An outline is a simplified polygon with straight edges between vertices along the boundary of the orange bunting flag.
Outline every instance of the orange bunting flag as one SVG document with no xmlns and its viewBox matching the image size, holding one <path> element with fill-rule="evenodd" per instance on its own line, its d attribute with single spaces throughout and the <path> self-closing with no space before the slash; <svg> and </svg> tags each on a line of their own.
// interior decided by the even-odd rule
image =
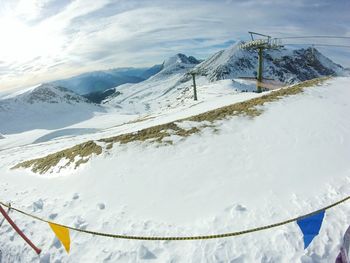
<svg viewBox="0 0 350 263">
<path fill-rule="evenodd" d="M 68 254 L 70 250 L 70 236 L 69 229 L 60 225 L 55 224 L 53 223 L 49 223 L 50 226 L 53 231 L 56 235 L 57 237 L 65 248 L 67 252 Z"/>
</svg>

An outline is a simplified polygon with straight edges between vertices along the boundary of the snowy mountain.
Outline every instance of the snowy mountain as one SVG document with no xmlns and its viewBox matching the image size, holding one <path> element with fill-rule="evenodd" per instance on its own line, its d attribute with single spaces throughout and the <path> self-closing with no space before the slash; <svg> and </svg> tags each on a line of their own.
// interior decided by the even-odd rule
<svg viewBox="0 0 350 263">
<path fill-rule="evenodd" d="M 317 50 L 317 49 L 309 47 L 310 48 L 293 50 L 284 48 L 277 50 L 265 50 L 263 57 L 263 77 L 278 80 L 285 83 L 293 83 L 327 75 L 336 75 L 341 73 L 343 69 L 340 65 L 336 64 Z M 257 66 L 258 61 L 257 52 L 253 50 L 243 50 L 238 47 L 243 42 L 240 42 L 224 50 L 217 52 L 195 68 L 199 75 L 207 77 L 209 81 L 215 81 L 223 79 L 229 79 L 241 77 L 256 77 Z"/>
<path fill-rule="evenodd" d="M 176 55 L 165 60 L 162 65 L 162 70 L 145 81 L 135 84 L 128 84 L 122 85 L 117 88 L 115 93 L 105 100 L 103 103 L 109 105 L 122 108 L 125 110 L 136 112 L 141 112 L 153 109 L 154 103 L 159 104 L 163 103 L 162 99 L 165 95 L 167 97 L 175 93 L 176 96 L 178 92 L 176 89 L 182 83 L 181 79 L 184 74 L 200 63 L 197 59 L 191 56 L 188 57 L 183 54 L 176 54 Z"/>
<path fill-rule="evenodd" d="M 95 111 L 104 111 L 101 107 L 92 103 L 87 99 L 65 88 L 49 84 L 42 84 L 42 85 L 18 92 L 12 94 L 4 97 L 0 101 L 0 122 L 6 124 L 1 127 L 1 132 L 4 134 L 21 132 L 22 131 L 34 129 L 52 129 L 57 128 L 86 119 L 91 117 Z"/>
<path fill-rule="evenodd" d="M 129 84 L 120 86 L 115 90 L 118 91 L 104 101 L 104 103 L 135 113 L 148 112 L 168 107 L 175 107 L 186 100 L 192 98 L 192 78 L 188 71 L 195 71 L 197 74 L 197 83 L 199 89 L 204 89 L 207 94 L 203 94 L 203 91 L 199 90 L 199 95 L 205 96 L 211 92 L 205 88 L 210 83 L 214 83 L 220 80 L 232 80 L 234 83 L 233 87 L 237 92 L 244 91 L 251 91 L 255 90 L 255 83 L 244 83 L 238 78 L 245 77 L 255 78 L 258 60 L 256 51 L 239 49 L 239 45 L 243 42 L 239 42 L 224 50 L 219 51 L 201 63 L 193 57 L 188 57 L 182 54 L 178 54 L 164 61 L 161 71 L 149 79 L 137 84 Z M 263 76 L 267 79 L 271 79 L 276 81 L 275 85 L 280 86 L 327 75 L 341 75 L 343 71 L 342 67 L 336 64 L 313 48 L 301 49 L 293 50 L 284 48 L 279 50 L 265 51 L 263 69 Z"/>
<path fill-rule="evenodd" d="M 179 53 L 169 58 L 163 62 L 162 67 L 162 74 L 172 74 L 182 70 L 185 69 L 193 68 L 193 65 L 199 64 L 201 62 L 192 56 L 187 57 L 186 55 Z"/>
<path fill-rule="evenodd" d="M 137 83 L 145 80 L 157 73 L 162 69 L 162 65 L 156 65 L 150 68 L 120 68 L 101 71 L 90 72 L 86 73 L 66 79 L 54 81 L 52 84 L 62 86 L 75 92 L 81 95 L 86 94 L 99 92 L 103 92 L 108 89 L 127 83 Z"/>
<path fill-rule="evenodd" d="M 83 97 L 63 87 L 50 84 L 43 84 L 34 88 L 7 96 L 2 99 L 2 104 L 10 103 L 14 101 L 18 103 L 27 104 L 46 103 L 50 104 L 59 103 L 73 104 L 80 103 L 89 103 L 89 101 Z"/>
</svg>

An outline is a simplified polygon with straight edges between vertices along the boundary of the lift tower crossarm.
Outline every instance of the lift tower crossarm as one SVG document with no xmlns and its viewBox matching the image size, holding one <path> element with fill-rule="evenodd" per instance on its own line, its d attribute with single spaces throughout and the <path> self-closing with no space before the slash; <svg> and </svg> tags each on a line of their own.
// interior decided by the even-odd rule
<svg viewBox="0 0 350 263">
<path fill-rule="evenodd" d="M 250 31 L 248 32 L 251 36 L 253 42 L 254 39 L 253 35 L 257 35 L 261 36 L 266 37 L 269 39 L 271 38 L 271 36 L 263 34 Z"/>
<path fill-rule="evenodd" d="M 272 39 L 271 36 L 258 33 L 249 31 L 250 36 L 251 34 L 252 41 L 247 42 L 240 45 L 241 50 L 242 49 L 253 50 L 258 50 L 258 59 L 257 80 L 257 92 L 261 92 L 262 90 L 263 68 L 263 50 L 266 49 L 278 49 L 282 47 L 280 43 L 279 39 L 275 38 Z M 253 35 L 257 35 L 265 37 L 265 38 L 258 39 L 254 39 Z"/>
</svg>

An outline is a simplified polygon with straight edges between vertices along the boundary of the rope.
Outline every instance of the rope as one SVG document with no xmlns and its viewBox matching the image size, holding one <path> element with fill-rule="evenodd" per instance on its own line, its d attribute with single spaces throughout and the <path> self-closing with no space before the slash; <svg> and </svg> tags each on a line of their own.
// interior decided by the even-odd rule
<svg viewBox="0 0 350 263">
<path fill-rule="evenodd" d="M 348 196 L 343 199 L 327 206 L 312 212 L 283 221 L 276 223 L 263 226 L 240 231 L 220 234 L 207 235 L 191 236 L 135 236 L 125 235 L 106 233 L 88 230 L 81 229 L 74 227 L 56 223 L 28 213 L 15 207 L 6 204 L 0 201 L 0 205 L 10 208 L 11 206 L 11 210 L 18 212 L 24 215 L 32 218 L 42 222 L 55 224 L 59 226 L 67 228 L 71 230 L 79 232 L 93 235 L 113 238 L 120 239 L 141 240 L 164 241 L 194 240 L 198 240 L 215 239 L 221 238 L 232 237 L 252 233 L 261 231 L 285 225 L 310 216 L 329 209 L 339 205 L 349 200 L 350 196 Z"/>
</svg>

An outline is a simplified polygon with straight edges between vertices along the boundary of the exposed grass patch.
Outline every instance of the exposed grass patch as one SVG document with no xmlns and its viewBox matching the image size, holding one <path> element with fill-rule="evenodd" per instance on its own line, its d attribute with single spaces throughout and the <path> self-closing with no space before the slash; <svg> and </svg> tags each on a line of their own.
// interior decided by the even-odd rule
<svg viewBox="0 0 350 263">
<path fill-rule="evenodd" d="M 67 149 L 48 155 L 44 157 L 30 160 L 22 162 L 13 167 L 12 169 L 21 168 L 30 168 L 33 172 L 41 174 L 48 172 L 52 168 L 56 166 L 61 160 L 66 159 L 67 163 L 63 166 L 66 167 L 75 162 L 75 168 L 81 164 L 87 162 L 93 154 L 98 155 L 102 153 L 102 147 L 98 145 L 92 141 L 86 142 Z M 77 157 L 81 159 L 76 160 Z"/>
<path fill-rule="evenodd" d="M 264 111 L 255 107 L 260 106 L 265 103 L 272 102 L 280 99 L 283 97 L 297 94 L 303 92 L 304 88 L 310 87 L 322 84 L 326 80 L 330 78 L 328 77 L 323 78 L 318 78 L 302 82 L 298 84 L 291 86 L 287 88 L 283 88 L 257 98 L 252 99 L 242 102 L 223 107 L 210 111 L 194 116 L 185 119 L 185 120 L 198 122 L 205 121 L 213 122 L 214 121 L 223 119 L 230 116 L 244 115 L 252 117 L 258 116 Z"/>
<path fill-rule="evenodd" d="M 257 109 L 257 107 L 280 99 L 286 96 L 294 95 L 303 92 L 304 87 L 305 88 L 321 84 L 330 77 L 324 77 L 302 82 L 293 86 L 274 91 L 270 93 L 257 98 L 223 107 L 194 116 L 176 121 L 143 129 L 137 132 L 124 134 L 113 137 L 98 140 L 98 142 L 105 143 L 107 150 L 112 148 L 114 143 L 125 144 L 138 141 L 145 142 L 153 142 L 171 145 L 172 141 L 166 138 L 172 135 L 176 135 L 184 138 L 199 132 L 204 128 L 211 127 L 217 131 L 214 124 L 208 124 L 188 129 L 181 128 L 176 124 L 184 121 L 201 122 L 206 121 L 212 123 L 217 120 L 221 120 L 228 117 L 242 115 L 253 117 L 259 116 L 264 111 L 261 109 Z M 102 147 L 91 141 L 89 141 L 70 148 L 39 158 L 22 162 L 10 169 L 23 168 L 30 168 L 33 172 L 42 174 L 48 172 L 58 164 L 64 158 L 68 160 L 63 168 L 75 163 L 75 168 L 82 164 L 87 162 L 93 154 L 98 155 L 102 154 Z"/>
<path fill-rule="evenodd" d="M 199 129 L 195 127 L 188 130 L 179 127 L 174 122 L 168 123 L 147 128 L 134 133 L 123 134 L 118 136 L 102 139 L 98 141 L 108 143 L 109 146 L 111 143 L 115 143 L 119 142 L 121 144 L 125 144 L 136 141 L 148 141 L 161 143 L 164 138 L 168 137 L 172 134 L 177 135 L 182 137 L 186 137 L 194 133 L 199 132 Z"/>
</svg>

